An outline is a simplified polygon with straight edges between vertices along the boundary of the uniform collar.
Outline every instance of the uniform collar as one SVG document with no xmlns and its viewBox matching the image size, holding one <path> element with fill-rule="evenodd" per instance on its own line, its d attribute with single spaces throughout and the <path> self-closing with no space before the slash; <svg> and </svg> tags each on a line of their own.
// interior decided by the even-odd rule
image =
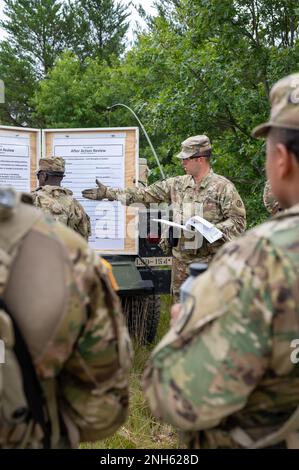
<svg viewBox="0 0 299 470">
<path fill-rule="evenodd" d="M 199 185 L 200 188 L 205 188 L 210 182 L 214 175 L 214 173 L 212 169 L 210 169 L 209 173 L 203 178 Z"/>
</svg>

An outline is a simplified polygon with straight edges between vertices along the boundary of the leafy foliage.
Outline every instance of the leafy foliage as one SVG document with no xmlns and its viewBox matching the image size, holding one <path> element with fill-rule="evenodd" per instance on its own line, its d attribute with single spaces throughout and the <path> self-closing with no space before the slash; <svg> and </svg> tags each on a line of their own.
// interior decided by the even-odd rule
<svg viewBox="0 0 299 470">
<path fill-rule="evenodd" d="M 6 92 L 6 104 L 0 108 L 0 119 L 3 124 L 26 125 L 39 125 L 43 123 L 44 119 L 39 122 L 35 120 L 35 116 L 31 100 L 39 82 L 51 72 L 58 57 L 64 52 L 71 51 L 79 56 L 82 68 L 88 58 L 104 59 L 112 61 L 124 51 L 124 38 L 128 28 L 126 6 L 118 3 L 114 4 L 113 0 L 67 0 L 5 0 L 4 12 L 7 18 L 1 21 L 1 26 L 6 33 L 6 38 L 0 42 L 0 61 L 1 79 L 5 82 Z M 59 90 L 63 92 L 63 86 Z"/>
<path fill-rule="evenodd" d="M 55 59 L 58 54 L 62 52 L 66 44 L 67 16 L 61 1 L 55 0 L 6 0 L 5 5 L 4 12 L 7 18 L 1 22 L 1 26 L 7 33 L 10 46 L 18 58 L 22 57 L 28 61 L 34 68 L 37 77 L 44 77 L 54 64 Z"/>
<path fill-rule="evenodd" d="M 129 14 L 126 5 L 110 0 L 76 0 L 69 3 L 72 19 L 71 37 L 72 49 L 81 59 L 83 63 L 87 57 L 106 59 L 109 62 L 111 54 L 118 56 L 124 52 L 125 46 L 125 38 L 129 25 L 127 21 Z"/>
<path fill-rule="evenodd" d="M 100 42 L 101 24 L 96 14 L 96 5 L 110 2 L 100 1 L 75 2 L 78 7 L 72 6 L 73 22 L 77 19 L 78 11 L 84 9 L 79 35 L 85 31 L 84 41 L 69 51 L 62 54 L 44 80 L 40 81 L 34 98 L 21 109 L 24 114 L 34 108 L 33 118 L 39 125 L 60 127 L 127 126 L 138 124 L 132 114 L 120 107 L 113 107 L 109 113 L 106 108 L 116 103 L 125 103 L 137 113 L 150 136 L 168 176 L 183 173 L 176 155 L 182 142 L 187 136 L 205 133 L 211 138 L 214 151 L 214 167 L 217 172 L 225 175 L 236 184 L 246 204 L 250 227 L 265 218 L 266 214 L 262 204 L 262 191 L 265 179 L 264 168 L 264 143 L 251 138 L 251 128 L 267 119 L 269 113 L 268 94 L 273 83 L 284 75 L 296 71 L 299 57 L 298 25 L 299 11 L 295 0 L 163 0 L 156 0 L 158 14 L 154 17 L 144 16 L 148 23 L 148 30 L 139 32 L 135 46 L 122 57 L 122 38 L 127 24 L 125 7 L 119 7 L 119 21 L 123 27 L 117 46 L 110 48 L 109 44 L 113 44 L 113 28 L 109 30 L 107 43 Z M 161 176 L 144 136 L 141 140 L 141 156 L 147 158 L 152 169 L 151 182 Z M 106 52 L 97 49 L 106 43 Z"/>
</svg>

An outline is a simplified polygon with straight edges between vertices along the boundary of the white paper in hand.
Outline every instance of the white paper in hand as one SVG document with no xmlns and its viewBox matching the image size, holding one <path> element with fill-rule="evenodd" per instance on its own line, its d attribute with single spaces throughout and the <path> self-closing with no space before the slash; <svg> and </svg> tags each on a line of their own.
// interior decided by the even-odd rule
<svg viewBox="0 0 299 470">
<path fill-rule="evenodd" d="M 222 238 L 223 234 L 220 230 L 216 228 L 213 224 L 203 218 L 199 216 L 195 216 L 190 219 L 189 220 L 191 226 L 192 226 L 198 231 L 206 238 L 209 243 L 212 243 Z"/>
<path fill-rule="evenodd" d="M 153 221 L 158 222 L 162 224 L 174 227 L 181 228 L 189 232 L 193 232 L 192 228 L 194 228 L 206 238 L 209 243 L 213 243 L 222 237 L 224 234 L 211 223 L 203 218 L 199 216 L 193 216 L 187 221 L 185 225 L 181 225 L 174 222 L 162 219 L 152 219 Z"/>
</svg>

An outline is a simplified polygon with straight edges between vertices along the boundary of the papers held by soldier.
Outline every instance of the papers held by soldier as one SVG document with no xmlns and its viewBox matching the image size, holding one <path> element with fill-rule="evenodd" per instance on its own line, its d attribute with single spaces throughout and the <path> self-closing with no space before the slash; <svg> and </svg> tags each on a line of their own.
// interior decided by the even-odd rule
<svg viewBox="0 0 299 470">
<path fill-rule="evenodd" d="M 199 216 L 193 216 L 183 225 L 168 220 L 162 219 L 152 219 L 153 221 L 158 222 L 165 225 L 173 227 L 180 228 L 188 232 L 194 232 L 194 229 L 200 233 L 210 244 L 220 239 L 224 234 L 214 225 L 205 219 Z"/>
</svg>

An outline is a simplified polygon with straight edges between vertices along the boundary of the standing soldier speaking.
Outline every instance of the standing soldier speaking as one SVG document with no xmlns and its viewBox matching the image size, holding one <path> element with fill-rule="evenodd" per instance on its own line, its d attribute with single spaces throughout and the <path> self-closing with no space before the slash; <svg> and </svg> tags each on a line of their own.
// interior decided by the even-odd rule
<svg viewBox="0 0 299 470">
<path fill-rule="evenodd" d="M 50 214 L 56 219 L 73 229 L 87 240 L 91 233 L 90 219 L 81 204 L 73 197 L 73 193 L 68 189 L 61 187 L 61 183 L 64 176 L 65 168 L 65 162 L 63 158 L 59 157 L 53 157 L 51 158 L 41 158 L 39 161 L 39 168 L 37 172 L 37 176 L 39 181 L 39 186 L 32 194 L 35 206 L 42 209 L 46 213 Z"/>
<path fill-rule="evenodd" d="M 244 205 L 235 187 L 228 179 L 214 173 L 210 166 L 211 148 L 209 138 L 203 134 L 189 138 L 182 143 L 182 149 L 178 157 L 182 162 L 186 175 L 169 178 L 155 183 L 146 188 L 129 188 L 125 190 L 117 190 L 109 188 L 97 181 L 98 188 L 83 190 L 82 195 L 87 198 L 98 200 L 104 199 L 113 200 L 120 200 L 123 204 L 130 205 L 136 203 L 142 203 L 149 207 L 153 203 L 166 203 L 171 204 L 174 222 L 181 224 L 194 215 L 200 215 L 213 224 L 223 232 L 223 237 L 212 244 L 203 239 L 201 246 L 191 245 L 189 234 L 183 233 L 179 239 L 177 246 L 173 247 L 172 290 L 174 301 L 179 299 L 179 288 L 188 275 L 188 268 L 191 262 L 204 262 L 209 263 L 220 246 L 242 233 L 246 226 L 246 218 Z"/>
</svg>

